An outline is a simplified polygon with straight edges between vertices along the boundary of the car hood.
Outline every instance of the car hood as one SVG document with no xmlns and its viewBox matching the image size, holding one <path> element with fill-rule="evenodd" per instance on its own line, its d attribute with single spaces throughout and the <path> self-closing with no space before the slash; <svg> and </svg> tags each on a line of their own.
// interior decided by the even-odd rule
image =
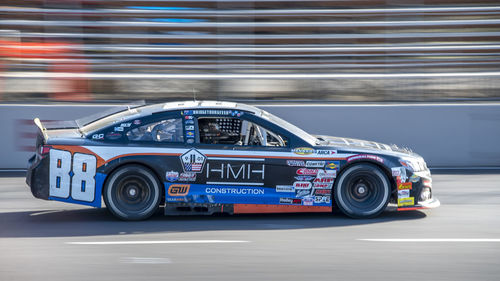
<svg viewBox="0 0 500 281">
<path fill-rule="evenodd" d="M 411 149 L 404 147 L 400 147 L 394 144 L 389 145 L 372 141 L 349 138 L 338 137 L 321 135 L 313 135 L 316 137 L 324 141 L 324 146 L 330 146 L 338 148 L 343 149 L 354 151 L 365 152 L 371 151 L 374 153 L 388 153 L 397 156 L 410 156 L 419 158 L 423 158 L 421 156 L 415 153 Z"/>
</svg>

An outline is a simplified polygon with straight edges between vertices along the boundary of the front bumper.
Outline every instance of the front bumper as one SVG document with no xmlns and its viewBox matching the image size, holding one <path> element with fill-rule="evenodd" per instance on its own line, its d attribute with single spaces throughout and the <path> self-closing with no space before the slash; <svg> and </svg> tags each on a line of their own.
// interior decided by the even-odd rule
<svg viewBox="0 0 500 281">
<path fill-rule="evenodd" d="M 402 207 L 398 207 L 397 204 L 392 203 L 388 205 L 387 210 L 392 211 L 407 211 L 425 209 L 431 209 L 436 208 L 440 206 L 440 201 L 436 198 L 431 198 L 431 199 L 424 201 L 418 202 L 418 204 L 412 206 Z"/>
</svg>

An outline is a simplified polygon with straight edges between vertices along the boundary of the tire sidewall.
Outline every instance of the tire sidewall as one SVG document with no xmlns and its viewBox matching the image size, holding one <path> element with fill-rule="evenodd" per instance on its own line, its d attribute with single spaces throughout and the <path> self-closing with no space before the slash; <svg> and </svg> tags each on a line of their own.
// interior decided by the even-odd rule
<svg viewBox="0 0 500 281">
<path fill-rule="evenodd" d="M 390 198 L 391 194 L 391 186 L 389 181 L 387 177 L 383 171 L 374 164 L 366 163 L 358 163 L 348 167 L 341 174 L 338 180 L 336 181 L 334 189 L 334 198 L 338 208 L 345 214 L 351 217 L 356 218 L 371 218 L 375 217 L 381 213 L 385 210 Z M 360 170 L 360 169 L 369 170 L 381 180 L 383 188 L 383 196 L 384 200 L 377 205 L 377 207 L 370 211 L 365 211 L 355 210 L 349 206 L 348 206 L 343 197 L 343 191 L 346 187 L 344 183 L 349 176 L 354 172 Z"/>
<path fill-rule="evenodd" d="M 107 209 L 115 216 L 123 220 L 143 220 L 148 218 L 154 214 L 158 207 L 160 199 L 161 199 L 160 184 L 157 178 L 152 171 L 144 167 L 137 165 L 128 165 L 123 167 L 122 167 L 112 173 L 106 183 L 103 195 Z M 124 176 L 132 174 L 130 173 L 139 174 L 147 179 L 152 184 L 148 185 L 153 197 L 154 198 L 149 206 L 137 213 L 127 213 L 120 209 L 115 201 L 117 199 L 114 195 L 117 185 Z"/>
</svg>

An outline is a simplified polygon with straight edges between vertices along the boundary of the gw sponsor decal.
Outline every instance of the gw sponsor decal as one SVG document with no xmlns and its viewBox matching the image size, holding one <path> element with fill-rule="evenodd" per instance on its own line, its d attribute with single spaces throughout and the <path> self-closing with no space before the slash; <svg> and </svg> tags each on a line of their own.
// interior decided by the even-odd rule
<svg viewBox="0 0 500 281">
<path fill-rule="evenodd" d="M 295 190 L 294 186 L 286 185 L 277 185 L 276 188 L 276 192 L 295 192 Z"/>
<path fill-rule="evenodd" d="M 307 161 L 305 165 L 306 167 L 311 168 L 323 168 L 325 165 L 325 161 Z"/>
<path fill-rule="evenodd" d="M 91 202 L 95 201 L 95 194 L 96 184 L 95 180 L 96 172 L 97 160 L 95 156 L 90 154 L 77 153 L 71 154 L 71 152 L 63 150 L 51 149 L 49 153 L 50 160 L 49 169 L 49 196 L 66 199 L 71 198 L 78 201 Z"/>
<path fill-rule="evenodd" d="M 317 175 L 317 174 L 319 170 L 317 169 L 312 169 L 304 168 L 300 168 L 302 169 L 298 169 L 296 172 L 297 175 Z"/>
<path fill-rule="evenodd" d="M 338 169 L 340 166 L 340 161 L 326 161 L 325 170 L 338 170 Z"/>
<path fill-rule="evenodd" d="M 169 196 L 184 196 L 188 194 L 189 193 L 190 185 L 188 184 L 173 184 L 169 186 L 168 193 Z"/>
<path fill-rule="evenodd" d="M 288 166 L 297 167 L 304 167 L 306 165 L 305 162 L 306 161 L 300 160 L 287 160 L 286 162 Z"/>
<path fill-rule="evenodd" d="M 357 160 L 368 159 L 376 161 L 382 163 L 384 163 L 384 161 L 381 157 L 374 155 L 365 154 L 361 154 L 359 155 L 351 156 L 347 158 L 347 162 L 349 162 Z"/>
<path fill-rule="evenodd" d="M 183 168 L 185 172 L 192 172 L 199 173 L 202 171 L 204 164 L 206 160 L 206 156 L 201 153 L 195 149 L 190 149 L 190 150 L 186 152 L 180 156 L 181 163 L 183 164 Z"/>
<path fill-rule="evenodd" d="M 300 190 L 309 189 L 312 187 L 312 183 L 310 182 L 302 181 L 298 181 L 300 182 L 294 182 L 293 186 L 296 190 Z"/>
<path fill-rule="evenodd" d="M 265 189 L 261 188 L 241 188 L 221 187 L 208 187 L 204 190 L 206 194 L 227 194 L 234 195 L 232 194 L 241 195 L 264 195 L 265 193 Z"/>
<path fill-rule="evenodd" d="M 165 177 L 167 181 L 173 182 L 177 181 L 179 177 L 179 173 L 175 171 L 167 171 Z"/>
<path fill-rule="evenodd" d="M 410 197 L 406 198 L 398 198 L 398 205 L 399 207 L 404 206 L 410 206 L 414 205 L 414 197 Z"/>
<path fill-rule="evenodd" d="M 298 147 L 300 148 L 295 148 L 291 151 L 294 153 L 298 155 L 309 155 L 314 153 L 316 151 L 312 148 L 308 147 Z"/>
</svg>

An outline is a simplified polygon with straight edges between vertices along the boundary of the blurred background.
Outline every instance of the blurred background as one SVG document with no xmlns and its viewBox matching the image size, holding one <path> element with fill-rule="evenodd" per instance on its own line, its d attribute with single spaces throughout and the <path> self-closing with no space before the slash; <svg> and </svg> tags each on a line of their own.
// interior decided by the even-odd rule
<svg viewBox="0 0 500 281">
<path fill-rule="evenodd" d="M 415 0 L 411 1 L 379 0 L 328 1 L 316 0 L 301 1 L 245 0 L 194 1 L 178 0 L 107 0 L 97 1 L 75 0 L 0 1 L 0 102 L 93 101 L 116 101 L 143 99 L 150 102 L 190 98 L 195 91 L 198 99 L 261 100 L 357 102 L 402 101 L 491 101 L 500 99 L 499 63 L 500 6 L 497 0 Z"/>
</svg>

